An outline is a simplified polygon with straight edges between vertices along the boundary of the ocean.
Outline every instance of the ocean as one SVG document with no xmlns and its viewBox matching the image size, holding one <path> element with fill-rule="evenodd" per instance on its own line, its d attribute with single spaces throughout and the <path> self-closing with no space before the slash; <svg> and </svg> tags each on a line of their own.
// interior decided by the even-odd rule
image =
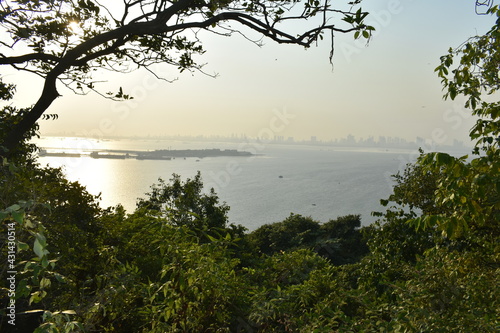
<svg viewBox="0 0 500 333">
<path fill-rule="evenodd" d="M 319 146 L 265 144 L 254 142 L 237 143 L 223 142 L 195 142 L 139 139 L 101 140 L 81 138 L 45 137 L 35 141 L 37 145 L 50 151 L 83 152 L 106 149 L 139 150 L 174 149 L 239 149 L 258 154 L 254 156 L 236 156 L 201 158 L 177 158 L 170 160 L 153 160 L 93 158 L 89 156 L 77 157 L 63 157 L 47 156 L 38 158 L 41 164 L 56 167 L 62 167 L 69 180 L 81 182 L 91 194 L 101 194 L 100 206 L 106 207 L 122 204 L 128 212 L 133 212 L 138 197 L 144 197 L 150 186 L 160 178 L 167 180 L 175 173 L 180 175 L 182 179 L 191 178 L 200 170 L 206 190 L 213 187 L 221 200 L 230 206 L 229 222 L 243 225 L 251 231 L 264 224 L 282 221 L 292 213 L 310 216 L 317 221 L 324 222 L 349 214 L 360 214 L 364 226 L 376 221 L 370 212 L 383 210 L 379 203 L 381 199 L 386 199 L 392 192 L 393 181 L 391 177 L 419 155 L 417 151 L 374 148 L 342 148 Z"/>
</svg>

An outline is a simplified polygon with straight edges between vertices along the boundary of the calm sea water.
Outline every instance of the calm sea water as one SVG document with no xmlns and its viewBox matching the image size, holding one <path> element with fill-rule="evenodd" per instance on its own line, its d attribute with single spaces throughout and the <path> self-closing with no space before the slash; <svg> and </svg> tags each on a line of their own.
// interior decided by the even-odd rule
<svg viewBox="0 0 500 333">
<path fill-rule="evenodd" d="M 68 178 L 84 185 L 91 194 L 102 194 L 101 206 L 106 207 L 121 204 L 130 212 L 134 209 L 137 198 L 142 197 L 159 178 L 169 180 L 174 172 L 184 179 L 193 177 L 200 170 L 206 188 L 214 187 L 221 200 L 231 207 L 229 214 L 230 222 L 243 225 L 252 230 L 266 223 L 281 221 L 291 213 L 302 214 L 323 222 L 348 214 L 361 214 L 363 224 L 367 225 L 375 220 L 371 215 L 372 211 L 382 210 L 378 200 L 387 198 L 391 194 L 393 183 L 390 176 L 403 169 L 405 164 L 416 159 L 416 151 L 398 151 L 381 149 L 365 150 L 356 149 L 350 150 L 317 146 L 267 145 L 248 142 L 244 144 L 145 140 L 102 140 L 47 137 L 37 141 L 38 146 L 56 150 L 73 151 L 89 151 L 95 149 L 128 149 L 133 150 L 217 148 L 224 149 L 237 149 L 255 152 L 260 155 L 251 157 L 222 157 L 197 159 L 193 158 L 167 160 L 105 159 L 58 157 L 39 157 L 40 163 L 56 167 L 63 167 Z"/>
</svg>

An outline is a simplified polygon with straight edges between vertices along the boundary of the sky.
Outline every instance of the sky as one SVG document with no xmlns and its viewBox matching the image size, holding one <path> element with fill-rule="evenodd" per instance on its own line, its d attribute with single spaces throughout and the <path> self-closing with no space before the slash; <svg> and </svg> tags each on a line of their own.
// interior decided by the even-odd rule
<svg viewBox="0 0 500 333">
<path fill-rule="evenodd" d="M 439 144 L 448 144 L 455 140 L 468 141 L 468 133 L 474 121 L 461 101 L 444 101 L 439 78 L 434 72 L 440 56 L 446 54 L 448 48 L 458 46 L 469 37 L 486 32 L 494 23 L 494 17 L 475 14 L 475 0 L 380 0 L 376 1 L 364 0 L 362 8 L 370 12 L 366 22 L 375 26 L 376 32 L 368 45 L 363 41 L 355 41 L 351 35 L 336 34 L 333 67 L 329 61 L 330 42 L 325 40 L 307 50 L 299 46 L 279 45 L 270 40 L 264 40 L 264 45 L 259 47 L 238 35 L 227 37 L 203 35 L 205 53 L 200 59 L 207 73 L 218 74 L 216 78 L 198 73 L 178 73 L 176 68 L 165 66 L 156 68 L 157 73 L 175 81 L 171 83 L 156 80 L 148 72 L 140 71 L 124 75 L 99 74 L 114 91 L 120 86 L 134 97 L 132 101 L 114 102 L 93 94 L 79 97 L 59 86 L 62 95 L 47 112 L 60 115 L 57 121 L 41 121 L 41 135 L 54 134 L 108 136 L 181 135 L 272 137 L 276 136 L 293 137 L 299 141 L 316 136 L 318 140 L 331 140 L 353 135 L 358 138 L 386 136 L 402 138 L 413 141 L 418 137 Z M 26 74 L 15 74 L 19 93 L 13 104 L 27 106 L 34 103 L 41 92 L 42 82 Z"/>
</svg>

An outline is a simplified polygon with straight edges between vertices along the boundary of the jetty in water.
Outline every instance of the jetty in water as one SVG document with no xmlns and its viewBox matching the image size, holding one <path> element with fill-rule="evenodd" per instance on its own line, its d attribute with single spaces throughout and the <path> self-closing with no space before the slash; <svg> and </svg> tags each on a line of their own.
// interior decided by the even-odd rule
<svg viewBox="0 0 500 333">
<path fill-rule="evenodd" d="M 249 152 L 232 149 L 227 149 L 223 150 L 219 149 L 197 149 L 169 150 L 140 151 L 128 150 L 99 150 L 76 152 L 73 151 L 69 152 L 62 149 L 51 149 L 51 152 L 47 149 L 42 149 L 38 152 L 40 157 L 50 156 L 57 157 L 89 157 L 93 158 L 122 159 L 127 159 L 131 158 L 141 160 L 169 160 L 177 158 L 196 158 L 198 159 L 210 157 L 219 157 L 223 156 L 230 157 L 249 157 L 255 155 Z"/>
</svg>

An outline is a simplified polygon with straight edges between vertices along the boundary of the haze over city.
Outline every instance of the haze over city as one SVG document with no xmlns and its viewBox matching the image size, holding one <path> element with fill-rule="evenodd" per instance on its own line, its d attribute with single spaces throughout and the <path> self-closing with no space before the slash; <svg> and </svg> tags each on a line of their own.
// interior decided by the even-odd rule
<svg viewBox="0 0 500 333">
<path fill-rule="evenodd" d="M 139 71 L 128 74 L 98 74 L 104 81 L 102 90 L 116 91 L 120 87 L 135 99 L 124 102 L 114 102 L 93 94 L 78 96 L 60 86 L 61 96 L 47 112 L 60 115 L 57 121 L 41 121 L 41 134 L 52 134 L 106 136 L 166 135 L 208 136 L 213 135 L 243 135 L 258 137 L 275 135 L 303 140 L 313 136 L 320 140 L 338 139 L 353 135 L 358 138 L 385 136 L 414 140 L 418 137 L 441 144 L 450 144 L 455 140 L 468 141 L 468 133 L 474 121 L 463 107 L 462 101 L 443 101 L 440 80 L 434 72 L 440 56 L 446 54 L 448 48 L 458 46 L 469 37 L 486 32 L 495 21 L 491 16 L 477 15 L 474 1 L 430 1 L 391 0 L 364 3 L 362 8 L 370 13 L 368 22 L 377 29 L 368 45 L 362 40 L 355 41 L 351 35 L 336 34 L 334 41 L 335 51 L 332 66 L 329 62 L 330 42 L 327 38 L 318 45 L 307 50 L 297 46 L 279 45 L 264 39 L 264 46 L 259 47 L 239 35 L 227 38 L 220 36 L 200 34 L 206 52 L 198 61 L 205 64 L 204 71 L 211 75 L 217 74 L 216 78 L 199 73 L 178 73 L 177 68 L 166 66 L 157 68 L 158 74 L 175 81 L 170 83 L 157 80 L 150 73 Z M 42 82 L 21 73 L 15 73 L 19 92 L 13 104 L 27 106 L 34 103 L 40 94 Z M 24 79 L 30 78 L 29 85 Z"/>
</svg>

